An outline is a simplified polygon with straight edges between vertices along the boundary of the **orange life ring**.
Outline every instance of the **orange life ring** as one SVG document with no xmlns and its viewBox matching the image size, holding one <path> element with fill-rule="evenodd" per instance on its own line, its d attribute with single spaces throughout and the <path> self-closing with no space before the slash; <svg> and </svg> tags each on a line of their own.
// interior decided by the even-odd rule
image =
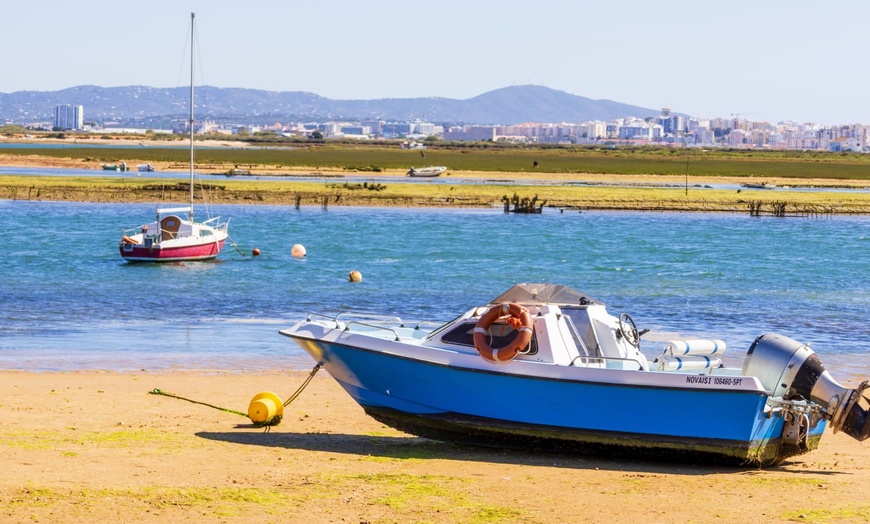
<svg viewBox="0 0 870 524">
<path fill-rule="evenodd" d="M 505 363 L 510 361 L 530 343 L 533 333 L 533 324 L 531 316 L 527 309 L 515 303 L 505 303 L 492 307 L 480 317 L 474 329 L 473 336 L 474 345 L 482 357 L 489 362 L 498 363 Z M 501 348 L 491 348 L 487 341 L 488 330 L 497 319 L 508 315 L 507 324 L 519 331 L 513 342 Z"/>
</svg>

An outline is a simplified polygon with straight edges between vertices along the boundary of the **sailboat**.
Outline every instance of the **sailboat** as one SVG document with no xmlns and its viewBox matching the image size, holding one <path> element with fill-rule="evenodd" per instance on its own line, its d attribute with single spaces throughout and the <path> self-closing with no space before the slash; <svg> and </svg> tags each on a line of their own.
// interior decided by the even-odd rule
<svg viewBox="0 0 870 524">
<path fill-rule="evenodd" d="M 214 259 L 220 252 L 228 236 L 228 220 L 222 222 L 221 217 L 211 218 L 201 223 L 194 220 L 194 39 L 195 13 L 191 13 L 191 67 L 189 133 L 190 148 L 189 205 L 181 207 L 157 208 L 154 221 L 133 229 L 125 230 L 119 243 L 119 251 L 124 260 L 132 262 L 161 262 L 198 261 Z"/>
</svg>

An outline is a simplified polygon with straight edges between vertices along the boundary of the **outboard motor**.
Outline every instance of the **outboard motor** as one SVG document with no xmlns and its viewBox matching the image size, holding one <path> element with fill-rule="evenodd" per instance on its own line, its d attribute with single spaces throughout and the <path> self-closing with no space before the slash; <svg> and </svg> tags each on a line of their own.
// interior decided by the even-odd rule
<svg viewBox="0 0 870 524">
<path fill-rule="evenodd" d="M 870 409 L 862 406 L 865 391 L 870 390 L 870 385 L 866 380 L 855 389 L 849 389 L 841 385 L 826 371 L 818 357 L 807 345 L 776 333 L 767 333 L 757 338 L 750 347 L 743 366 L 743 374 L 757 377 L 765 388 L 775 397 L 781 397 L 785 400 L 805 400 L 819 405 L 824 411 L 834 432 L 842 431 L 860 441 L 870 438 Z"/>
</svg>

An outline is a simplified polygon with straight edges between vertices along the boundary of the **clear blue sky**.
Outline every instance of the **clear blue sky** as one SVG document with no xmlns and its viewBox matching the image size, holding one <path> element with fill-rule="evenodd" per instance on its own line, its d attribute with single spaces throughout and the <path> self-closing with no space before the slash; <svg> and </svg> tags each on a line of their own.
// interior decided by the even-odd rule
<svg viewBox="0 0 870 524">
<path fill-rule="evenodd" d="M 280 1 L 271 0 L 17 1 L 4 2 L 0 26 L 4 48 L 0 62 L 0 93 L 25 90 L 50 91 L 79 85 L 175 87 L 188 84 L 186 49 L 190 11 L 197 12 L 199 57 L 197 82 L 220 87 L 241 87 L 280 91 L 305 91 L 336 99 L 435 97 L 466 99 L 505 86 L 535 84 L 595 99 L 607 99 L 654 109 L 665 107 L 699 117 L 728 117 L 737 112 L 751 120 L 815 122 L 825 124 L 870 123 L 867 56 L 870 1 L 852 0 L 838 2 L 762 0 L 707 1 L 637 0 L 584 2 L 579 0 L 455 0 L 421 1 L 334 0 Z"/>
</svg>

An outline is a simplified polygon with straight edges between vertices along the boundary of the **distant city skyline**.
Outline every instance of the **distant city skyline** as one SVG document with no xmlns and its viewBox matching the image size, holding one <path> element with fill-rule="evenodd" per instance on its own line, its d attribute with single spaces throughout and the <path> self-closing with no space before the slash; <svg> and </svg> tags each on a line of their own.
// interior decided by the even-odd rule
<svg viewBox="0 0 870 524">
<path fill-rule="evenodd" d="M 1 92 L 52 91 L 78 85 L 176 87 L 187 83 L 185 62 L 190 11 L 197 12 L 198 83 L 222 87 L 311 92 L 332 99 L 367 99 L 437 97 L 465 100 L 504 86 L 534 84 L 593 99 L 604 99 L 654 109 L 670 107 L 673 111 L 708 118 L 733 116 L 772 122 L 789 120 L 825 124 L 870 123 L 870 106 L 863 97 L 870 75 L 862 65 L 865 50 L 864 23 L 870 13 L 870 3 L 850 0 L 828 5 L 816 2 L 771 0 L 764 2 L 741 0 L 719 3 L 666 0 L 655 2 L 631 0 L 615 3 L 496 1 L 423 3 L 391 0 L 368 2 L 341 0 L 299 3 L 268 0 L 243 4 L 226 0 L 194 0 L 184 3 L 166 0 L 136 3 L 87 0 L 71 3 L 52 0 L 38 4 L 17 2 L 4 6 L 4 38 L 15 44 L 2 60 Z"/>
</svg>

